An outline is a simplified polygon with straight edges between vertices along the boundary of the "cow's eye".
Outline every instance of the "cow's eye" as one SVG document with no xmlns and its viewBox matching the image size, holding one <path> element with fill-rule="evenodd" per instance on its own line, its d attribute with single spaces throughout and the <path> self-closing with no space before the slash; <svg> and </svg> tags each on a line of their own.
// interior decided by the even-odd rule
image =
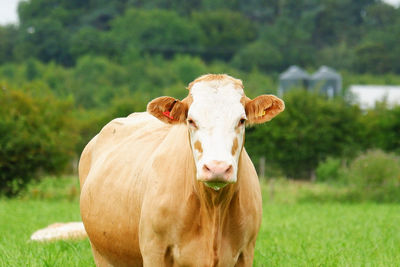
<svg viewBox="0 0 400 267">
<path fill-rule="evenodd" d="M 245 124 L 246 120 L 247 119 L 243 118 L 239 120 L 239 122 L 238 126 L 241 126 Z"/>
<path fill-rule="evenodd" d="M 190 118 L 187 120 L 189 125 L 195 128 L 197 128 L 197 126 L 193 119 Z"/>
</svg>

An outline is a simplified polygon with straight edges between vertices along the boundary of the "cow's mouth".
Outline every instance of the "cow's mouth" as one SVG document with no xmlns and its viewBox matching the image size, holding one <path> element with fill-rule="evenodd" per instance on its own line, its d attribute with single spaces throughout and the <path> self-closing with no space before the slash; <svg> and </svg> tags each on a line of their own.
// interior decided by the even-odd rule
<svg viewBox="0 0 400 267">
<path fill-rule="evenodd" d="M 205 182 L 206 186 L 207 186 L 217 191 L 226 186 L 229 183 L 218 181 L 211 182 L 211 181 L 209 182 Z"/>
</svg>

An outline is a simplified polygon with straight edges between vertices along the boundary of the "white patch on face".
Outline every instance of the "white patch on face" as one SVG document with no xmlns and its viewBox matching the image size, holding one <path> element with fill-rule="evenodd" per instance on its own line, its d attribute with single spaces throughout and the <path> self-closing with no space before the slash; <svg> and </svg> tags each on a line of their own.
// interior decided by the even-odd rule
<svg viewBox="0 0 400 267">
<path fill-rule="evenodd" d="M 222 187 L 228 183 L 233 183 L 237 181 L 237 173 L 239 156 L 243 145 L 244 125 L 240 125 L 240 120 L 246 117 L 244 108 L 240 101 L 244 93 L 242 89 L 235 88 L 233 83 L 226 82 L 226 80 L 221 81 L 197 82 L 191 89 L 191 93 L 193 100 L 188 112 L 188 121 L 193 120 L 194 125 L 189 125 L 189 131 L 191 144 L 197 170 L 197 179 L 205 182 L 216 190 Z M 198 148 L 200 143 L 201 149 Z"/>
</svg>

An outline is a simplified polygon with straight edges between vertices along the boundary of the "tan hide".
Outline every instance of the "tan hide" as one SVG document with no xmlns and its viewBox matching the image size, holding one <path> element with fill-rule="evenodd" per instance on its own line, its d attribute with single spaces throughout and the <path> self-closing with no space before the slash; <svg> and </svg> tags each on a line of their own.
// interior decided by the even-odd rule
<svg viewBox="0 0 400 267">
<path fill-rule="evenodd" d="M 189 142 L 187 126 L 183 124 L 166 125 L 147 113 L 135 113 L 128 117 L 114 120 L 105 126 L 97 136 L 91 140 L 82 154 L 79 167 L 81 187 L 81 216 L 91 243 L 97 266 L 222 266 L 252 266 L 254 247 L 261 220 L 261 194 L 257 176 L 253 165 L 244 149 L 241 154 L 239 164 L 238 182 L 227 186 L 219 191 L 215 191 L 196 181 L 194 160 Z"/>
</svg>

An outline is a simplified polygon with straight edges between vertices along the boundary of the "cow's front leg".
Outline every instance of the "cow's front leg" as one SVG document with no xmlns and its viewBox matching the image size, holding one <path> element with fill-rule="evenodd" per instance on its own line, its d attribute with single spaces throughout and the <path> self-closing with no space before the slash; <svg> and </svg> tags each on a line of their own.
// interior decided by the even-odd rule
<svg viewBox="0 0 400 267">
<path fill-rule="evenodd" d="M 251 267 L 253 264 L 254 252 L 255 242 L 251 242 L 239 255 L 237 262 L 235 265 L 235 267 Z"/>
<path fill-rule="evenodd" d="M 144 267 L 163 266 L 173 266 L 172 247 L 168 243 L 168 232 L 167 226 L 156 222 L 148 217 L 146 218 L 142 218 L 139 229 L 139 240 L 140 250 L 142 255 Z"/>
<path fill-rule="evenodd" d="M 141 251 L 143 260 L 143 266 L 145 267 L 160 266 L 171 267 L 173 266 L 173 262 L 172 247 L 164 244 L 158 239 L 157 238 L 150 240 L 146 240 L 146 242 L 141 243 L 140 246 Z"/>
</svg>

